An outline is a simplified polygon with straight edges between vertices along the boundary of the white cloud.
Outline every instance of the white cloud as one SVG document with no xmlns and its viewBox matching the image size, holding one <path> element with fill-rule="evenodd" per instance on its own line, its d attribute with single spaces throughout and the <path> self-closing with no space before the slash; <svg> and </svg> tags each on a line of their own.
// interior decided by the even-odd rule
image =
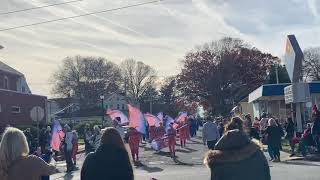
<svg viewBox="0 0 320 180">
<path fill-rule="evenodd" d="M 278 56 L 282 56 L 285 39 L 287 34 L 295 33 L 302 47 L 306 47 L 320 45 L 319 22 L 319 1 L 313 0 L 268 0 L 227 0 L 166 0 L 160 3 L 105 13 L 16 30 L 0 32 L 0 44 L 4 45 L 6 49 L 0 50 L 0 59 L 18 69 L 25 74 L 33 91 L 38 94 L 49 95 L 51 86 L 48 81 L 52 73 L 64 57 L 77 55 L 92 56 L 102 56 L 117 63 L 121 60 L 128 58 L 135 58 L 151 65 L 156 68 L 160 76 L 172 75 L 178 73 L 180 68 L 180 59 L 184 56 L 185 52 L 200 44 L 226 36 L 239 37 L 249 42 L 262 50 Z M 90 12 L 104 10 L 131 4 L 145 2 L 142 0 L 85 0 L 75 3 L 8 15 L 0 16 L 0 29 L 48 20 Z M 0 5 L 0 12 L 4 12 L 66 1 L 67 0 L 1 0 Z"/>
</svg>

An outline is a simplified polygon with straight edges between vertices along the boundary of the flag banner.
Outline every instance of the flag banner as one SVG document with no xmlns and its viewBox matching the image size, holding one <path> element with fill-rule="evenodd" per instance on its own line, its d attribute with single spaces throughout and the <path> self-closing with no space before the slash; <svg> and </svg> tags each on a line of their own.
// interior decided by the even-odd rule
<svg viewBox="0 0 320 180">
<path fill-rule="evenodd" d="M 187 117 L 187 113 L 185 112 L 180 112 L 178 116 L 178 118 L 177 116 L 175 120 L 177 123 L 181 122 L 185 122 Z"/>
<path fill-rule="evenodd" d="M 157 115 L 157 119 L 158 117 L 160 121 L 163 122 L 164 120 L 163 113 L 161 112 L 160 111 Z"/>
<path fill-rule="evenodd" d="M 142 113 L 138 108 L 131 106 L 133 105 L 128 104 L 129 114 L 129 127 L 132 127 L 138 129 L 136 130 L 143 134 L 146 134 L 146 122 Z"/>
<path fill-rule="evenodd" d="M 164 148 L 168 147 L 168 137 L 162 137 L 164 138 L 159 138 L 155 139 L 151 142 L 151 146 L 154 150 L 159 151 Z"/>
<path fill-rule="evenodd" d="M 62 128 L 59 121 L 58 120 L 54 120 L 53 123 L 52 128 L 52 132 L 51 147 L 52 149 L 59 152 L 60 151 L 61 141 L 64 136 L 64 131 L 63 133 Z"/>
<path fill-rule="evenodd" d="M 173 118 L 167 115 L 165 117 L 165 124 L 166 132 L 170 127 L 170 123 L 174 123 L 175 121 Z"/>
<path fill-rule="evenodd" d="M 144 116 L 144 117 L 147 121 L 149 125 L 150 126 L 154 126 L 159 127 L 160 125 L 161 120 L 156 116 L 153 115 L 149 113 L 145 113 Z"/>
<path fill-rule="evenodd" d="M 109 115 L 113 122 L 114 121 L 115 121 L 117 117 L 120 118 L 120 122 L 117 123 L 121 124 L 125 124 L 129 122 L 128 117 L 122 112 L 118 110 L 107 109 L 106 114 Z"/>
</svg>

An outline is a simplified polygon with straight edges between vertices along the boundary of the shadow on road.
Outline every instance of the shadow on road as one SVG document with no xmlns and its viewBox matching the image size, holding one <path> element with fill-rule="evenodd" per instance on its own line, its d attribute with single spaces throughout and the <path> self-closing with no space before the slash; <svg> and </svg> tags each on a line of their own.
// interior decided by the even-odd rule
<svg viewBox="0 0 320 180">
<path fill-rule="evenodd" d="M 198 151 L 190 148 L 185 147 L 184 149 L 176 149 L 176 152 L 186 153 L 190 153 Z"/>
<path fill-rule="evenodd" d="M 313 163 L 313 162 L 304 161 L 300 161 L 296 160 L 298 161 L 287 161 L 281 162 L 285 164 L 296 165 L 311 166 L 320 166 L 320 164 Z"/>
<path fill-rule="evenodd" d="M 150 167 L 146 165 L 141 164 L 143 165 L 137 168 L 140 168 L 138 169 L 144 170 L 150 173 L 161 172 L 163 171 L 163 169 L 158 167 Z"/>
<path fill-rule="evenodd" d="M 204 144 L 202 142 L 190 139 L 189 141 L 188 139 L 188 144 Z"/>
<path fill-rule="evenodd" d="M 177 165 L 190 166 L 194 166 L 194 164 L 190 163 L 186 163 L 181 161 L 177 159 L 174 160 L 174 161 L 176 164 Z"/>
<path fill-rule="evenodd" d="M 71 180 L 72 179 L 74 175 L 73 176 L 73 172 L 69 173 L 68 173 L 63 176 L 63 179 L 66 180 Z"/>
</svg>

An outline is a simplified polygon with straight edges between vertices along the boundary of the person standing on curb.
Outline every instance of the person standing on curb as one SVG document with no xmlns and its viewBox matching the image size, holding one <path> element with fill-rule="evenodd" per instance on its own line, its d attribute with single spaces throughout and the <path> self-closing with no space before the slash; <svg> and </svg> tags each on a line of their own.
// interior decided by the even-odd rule
<svg viewBox="0 0 320 180">
<path fill-rule="evenodd" d="M 203 126 L 203 144 L 208 146 L 209 149 L 212 150 L 214 149 L 215 145 L 220 138 L 220 136 L 218 128 L 215 122 L 213 122 L 213 119 L 209 119 Z"/>
</svg>

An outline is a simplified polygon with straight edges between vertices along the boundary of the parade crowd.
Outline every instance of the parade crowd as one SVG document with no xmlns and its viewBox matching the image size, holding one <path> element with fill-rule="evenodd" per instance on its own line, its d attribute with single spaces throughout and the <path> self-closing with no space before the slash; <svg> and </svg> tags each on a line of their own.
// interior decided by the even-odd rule
<svg viewBox="0 0 320 180">
<path fill-rule="evenodd" d="M 303 133 L 296 132 L 296 126 L 291 117 L 288 117 L 287 122 L 282 124 L 275 117 L 270 117 L 265 113 L 258 117 L 252 119 L 250 114 L 228 118 L 207 117 L 204 121 L 193 117 L 183 115 L 173 121 L 168 115 L 157 124 L 147 123 L 145 133 L 141 133 L 138 129 L 127 124 L 121 124 L 121 120 L 117 118 L 113 120 L 113 127 L 107 127 L 103 128 L 96 125 L 92 128 L 87 124 L 84 130 L 84 138 L 86 157 L 81 170 L 81 180 L 110 180 L 114 179 L 133 180 L 134 176 L 133 165 L 139 165 L 139 148 L 141 142 L 148 143 L 156 152 L 168 147 L 172 159 L 176 160 L 176 145 L 178 144 L 183 148 L 187 146 L 187 139 L 196 136 L 200 126 L 203 126 L 202 131 L 203 144 L 207 146 L 209 150 L 205 157 L 204 162 L 211 170 L 211 180 L 255 179 L 264 180 L 271 180 L 268 162 L 263 152 L 263 144 L 267 145 L 271 162 L 281 162 L 280 155 L 283 138 L 287 139 L 290 145 L 292 157 L 299 151 L 304 157 L 308 153 L 319 153 L 320 147 L 320 113 L 316 106 L 313 106 L 312 124 L 307 124 Z M 59 154 L 63 154 L 67 167 L 67 173 L 76 170 L 76 157 L 78 150 L 78 133 L 66 124 L 60 131 L 53 131 L 51 126 L 41 129 L 38 145 L 35 149 L 32 142 L 33 138 L 29 128 L 23 131 L 13 127 L 7 127 L 2 136 L 0 147 L 0 180 L 36 180 L 40 178 L 48 180 L 50 175 L 57 173 L 56 167 L 50 163 L 53 157 L 57 158 Z M 59 149 L 53 147 L 54 132 L 58 133 L 59 143 Z M 295 150 L 298 145 L 298 151 Z"/>
</svg>

